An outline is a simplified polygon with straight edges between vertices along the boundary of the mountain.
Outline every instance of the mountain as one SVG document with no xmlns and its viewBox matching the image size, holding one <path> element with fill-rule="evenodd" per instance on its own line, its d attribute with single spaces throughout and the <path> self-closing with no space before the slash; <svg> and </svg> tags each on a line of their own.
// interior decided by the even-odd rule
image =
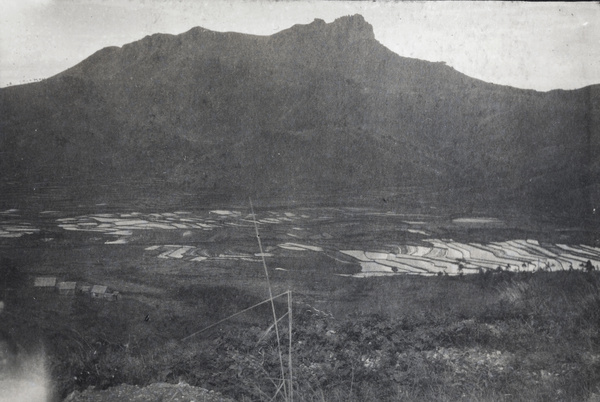
<svg viewBox="0 0 600 402">
<path fill-rule="evenodd" d="M 249 196 L 286 202 L 302 200 L 342 204 L 354 199 L 366 204 L 380 203 L 382 198 L 414 206 L 437 205 L 464 211 L 510 209 L 587 217 L 598 204 L 600 175 L 600 85 L 569 91 L 557 90 L 544 93 L 491 84 L 468 77 L 443 64 L 401 57 L 376 41 L 372 28 L 360 15 L 340 18 L 328 24 L 321 20 L 293 27 L 268 37 L 214 32 L 199 27 L 179 35 L 156 34 L 127 45 L 102 49 L 74 67 L 41 82 L 0 89 L 0 138 L 2 181 L 7 206 L 25 198 L 43 207 L 55 200 L 76 203 L 91 200 L 106 202 L 175 202 L 185 196 L 199 201 L 213 197 L 226 201 L 246 200 Z"/>
</svg>

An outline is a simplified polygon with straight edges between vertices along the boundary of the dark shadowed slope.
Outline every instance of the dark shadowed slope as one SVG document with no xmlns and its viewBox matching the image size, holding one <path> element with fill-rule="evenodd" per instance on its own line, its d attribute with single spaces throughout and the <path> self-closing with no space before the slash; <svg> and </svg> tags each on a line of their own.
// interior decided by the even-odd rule
<svg viewBox="0 0 600 402">
<path fill-rule="evenodd" d="M 434 201 L 461 209 L 514 208 L 588 216 L 598 199 L 599 85 L 572 91 L 539 92 L 499 86 L 472 79 L 443 64 L 399 57 L 376 41 L 371 26 L 358 14 L 328 24 L 319 20 L 266 37 L 217 32 L 196 28 L 180 35 L 156 34 L 125 46 L 102 49 L 75 67 L 42 82 L 0 89 L 2 169 L 3 187 L 16 197 L 31 196 L 50 188 L 66 189 L 60 195 L 75 202 L 91 197 L 106 199 L 169 198 L 179 191 L 190 195 L 215 193 L 231 201 L 261 194 L 291 200 L 325 199 L 344 203 L 347 195 L 356 195 L 366 203 L 379 201 L 378 193 L 393 194 L 404 186 L 427 186 L 426 204 L 434 192 Z"/>
</svg>

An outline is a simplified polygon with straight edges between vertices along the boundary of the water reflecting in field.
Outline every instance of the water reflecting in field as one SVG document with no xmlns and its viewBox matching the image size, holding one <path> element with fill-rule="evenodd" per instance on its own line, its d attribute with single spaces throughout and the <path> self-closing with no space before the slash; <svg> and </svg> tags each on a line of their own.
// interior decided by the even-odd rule
<svg viewBox="0 0 600 402">
<path fill-rule="evenodd" d="M 260 263 L 263 259 L 276 261 L 278 269 L 286 269 L 285 258 L 311 258 L 318 254 L 335 264 L 356 267 L 337 273 L 359 277 L 390 275 L 458 275 L 494 271 L 549 271 L 600 268 L 600 249 L 597 244 L 598 232 L 548 224 L 529 224 L 512 217 L 506 218 L 483 216 L 445 216 L 441 214 L 403 213 L 365 208 L 326 208 L 260 209 L 254 216 L 248 209 L 220 208 L 200 211 L 163 211 L 159 212 L 115 211 L 73 215 L 59 211 L 43 211 L 34 216 L 23 217 L 16 208 L 0 212 L 0 237 L 8 241 L 25 236 L 39 236 L 41 241 L 49 241 L 57 233 L 89 236 L 88 240 L 116 247 L 143 246 L 144 253 L 163 259 L 181 260 L 207 265 L 220 260 L 234 260 L 247 263 Z M 255 235 L 256 225 L 263 241 L 264 250 L 258 250 Z"/>
<path fill-rule="evenodd" d="M 10 210 L 0 211 L 0 238 L 18 238 L 25 235 L 39 232 L 39 229 L 33 226 L 31 222 L 25 221 L 21 218 L 20 213 L 18 209 L 8 209 Z"/>
</svg>

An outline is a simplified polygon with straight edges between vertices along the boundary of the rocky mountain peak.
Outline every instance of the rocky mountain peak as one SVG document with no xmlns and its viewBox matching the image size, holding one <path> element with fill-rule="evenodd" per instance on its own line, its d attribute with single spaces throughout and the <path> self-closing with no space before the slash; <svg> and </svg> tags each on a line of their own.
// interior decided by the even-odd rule
<svg viewBox="0 0 600 402">
<path fill-rule="evenodd" d="M 350 43 L 367 40 L 374 40 L 375 38 L 372 25 L 367 22 L 362 15 L 356 14 L 357 15 L 341 17 L 328 24 L 323 19 L 315 19 L 311 24 L 298 24 L 273 36 L 278 37 L 286 40 L 291 36 L 302 38 L 328 37 L 337 41 L 342 41 Z"/>
<path fill-rule="evenodd" d="M 363 39 L 371 40 L 375 39 L 372 25 L 366 21 L 362 15 L 356 13 L 356 15 L 340 17 L 330 24 L 333 32 L 340 35 L 347 35 L 350 41 L 353 41 Z"/>
</svg>

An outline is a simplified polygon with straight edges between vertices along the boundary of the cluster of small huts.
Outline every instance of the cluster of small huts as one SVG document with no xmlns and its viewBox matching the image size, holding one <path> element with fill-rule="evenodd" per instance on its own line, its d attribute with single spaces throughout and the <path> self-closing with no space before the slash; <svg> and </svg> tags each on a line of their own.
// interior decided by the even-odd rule
<svg viewBox="0 0 600 402">
<path fill-rule="evenodd" d="M 39 277 L 35 277 L 34 280 L 33 287 L 41 290 L 54 291 L 61 295 L 73 296 L 77 294 L 87 296 L 96 299 L 101 299 L 111 301 L 117 301 L 120 297 L 119 291 L 110 290 L 106 285 L 93 285 L 81 283 L 79 284 L 73 281 L 61 281 L 55 277 L 43 276 Z"/>
</svg>

